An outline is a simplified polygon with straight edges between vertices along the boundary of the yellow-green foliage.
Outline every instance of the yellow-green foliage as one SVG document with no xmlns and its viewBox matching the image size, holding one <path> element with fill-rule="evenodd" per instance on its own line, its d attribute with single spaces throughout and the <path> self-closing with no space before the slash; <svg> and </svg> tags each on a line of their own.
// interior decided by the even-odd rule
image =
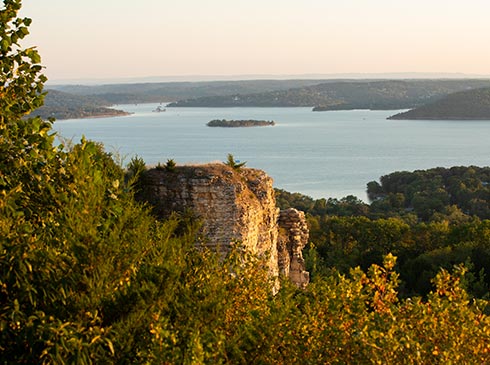
<svg viewBox="0 0 490 365">
<path fill-rule="evenodd" d="M 292 359 L 287 363 L 370 364 L 447 364 L 454 363 L 476 364 L 485 363 L 490 360 L 490 319 L 481 311 L 487 302 L 469 302 L 466 293 L 459 287 L 459 271 L 454 277 L 443 270 L 435 279 L 436 289 L 425 302 L 418 298 L 398 301 L 396 287 L 397 275 L 392 270 L 395 258 L 387 255 L 384 267 L 373 265 L 366 274 L 358 269 L 353 270 L 349 278 L 342 276 L 328 278 L 314 283 L 298 299 L 299 309 L 290 315 L 292 324 L 288 324 L 281 331 L 291 344 L 291 351 L 287 354 Z M 279 362 L 286 363 L 286 358 Z"/>
<path fill-rule="evenodd" d="M 436 289 L 426 298 L 398 299 L 394 256 L 386 255 L 384 266 L 373 266 L 365 273 L 359 269 L 352 270 L 350 276 L 334 275 L 318 277 L 304 292 L 284 282 L 278 295 L 272 296 L 272 284 L 261 263 L 236 247 L 224 261 L 215 254 L 194 247 L 196 231 L 193 224 L 177 218 L 158 223 L 132 196 L 132 186 L 125 182 L 122 170 L 99 145 L 85 140 L 69 149 L 54 146 L 49 123 L 36 119 L 23 120 L 22 116 L 37 105 L 42 82 L 37 69 L 26 67 L 37 57 L 18 58 L 8 42 L 16 42 L 6 24 L 18 26 L 29 23 L 14 20 L 21 1 L 5 0 L 0 11 L 2 43 L 2 73 L 0 122 L 0 362 L 7 364 L 446 364 L 454 363 L 481 364 L 490 362 L 490 321 L 484 310 L 489 303 L 470 300 L 460 285 L 464 269 L 458 268 L 454 275 L 442 270 L 434 280 Z M 21 69 L 34 74 L 13 80 L 8 67 L 12 62 L 27 62 Z M 32 90 L 32 79 L 41 81 Z"/>
</svg>

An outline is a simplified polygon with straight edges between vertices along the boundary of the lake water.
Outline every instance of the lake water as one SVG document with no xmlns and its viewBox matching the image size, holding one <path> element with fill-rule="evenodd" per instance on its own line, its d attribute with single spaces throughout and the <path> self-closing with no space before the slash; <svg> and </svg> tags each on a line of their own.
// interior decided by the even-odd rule
<svg viewBox="0 0 490 365">
<path fill-rule="evenodd" d="M 57 121 L 53 127 L 62 136 L 78 142 L 82 135 L 89 139 L 103 142 L 109 152 L 117 152 L 128 162 L 132 156 L 139 155 L 149 165 L 173 159 L 178 163 L 197 163 L 215 161 L 225 161 L 228 153 L 232 153 L 236 160 L 247 161 L 247 166 L 265 170 L 275 180 L 275 186 L 293 192 L 299 192 L 316 198 L 341 197 L 351 194 L 367 201 L 365 190 L 367 183 L 393 171 L 423 169 L 440 166 L 473 165 L 486 166 L 490 165 L 490 121 L 407 121 L 389 120 L 385 118 L 400 111 L 372 111 L 364 110 L 321 112 L 312 112 L 310 108 L 167 108 L 166 112 L 158 113 L 152 112 L 159 104 L 143 104 L 139 105 L 120 105 L 116 107 L 135 114 L 123 117 Z M 239 128 L 210 128 L 205 124 L 212 119 L 244 119 L 275 120 L 276 127 Z"/>
</svg>

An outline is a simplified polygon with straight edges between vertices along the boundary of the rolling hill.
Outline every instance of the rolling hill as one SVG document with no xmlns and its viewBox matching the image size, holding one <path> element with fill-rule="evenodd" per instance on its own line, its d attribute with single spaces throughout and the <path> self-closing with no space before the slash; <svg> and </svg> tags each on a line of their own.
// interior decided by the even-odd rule
<svg viewBox="0 0 490 365">
<path fill-rule="evenodd" d="M 318 84 L 287 89 L 248 94 L 241 94 L 237 93 L 226 95 L 219 95 L 181 100 L 170 104 L 169 107 L 313 107 L 315 111 L 362 109 L 374 109 L 383 110 L 412 108 L 423 105 L 429 101 L 437 100 L 453 92 L 485 87 L 490 87 L 490 80 L 392 80 L 372 81 L 362 80 L 360 81 L 331 81 Z"/>
<path fill-rule="evenodd" d="M 66 85 L 50 86 L 50 88 L 76 95 L 87 96 L 95 96 L 103 99 L 113 104 L 126 104 L 160 102 L 171 102 L 186 99 L 205 97 L 210 97 L 239 94 L 250 94 L 295 88 L 314 85 L 324 82 L 324 80 L 240 80 L 238 81 L 212 81 L 190 82 L 166 82 L 144 83 L 115 84 L 95 85 Z"/>
<path fill-rule="evenodd" d="M 75 95 L 55 90 L 50 90 L 49 89 L 44 101 L 44 105 L 33 112 L 32 115 L 39 116 L 44 119 L 53 118 L 58 120 L 67 119 L 72 119 L 98 117 L 118 116 L 127 115 L 128 113 L 117 109 L 107 108 L 112 104 L 106 100 L 93 96 L 87 96 Z"/>
<path fill-rule="evenodd" d="M 478 94 L 463 94 L 470 90 L 485 88 L 490 89 L 490 80 L 477 79 L 473 80 L 342 80 L 258 80 L 202 82 L 184 82 L 100 85 L 96 86 L 66 85 L 50 89 L 45 101 L 45 105 L 33 114 L 60 119 L 121 115 L 125 113 L 107 107 L 116 104 L 125 104 L 174 101 L 168 107 L 313 107 L 314 111 L 344 110 L 359 109 L 388 110 L 417 108 L 407 114 L 396 115 L 392 119 L 488 119 L 484 106 L 486 97 L 481 90 Z M 455 101 L 466 104 L 458 109 L 467 111 L 458 113 L 453 109 L 458 105 Z M 455 92 L 460 93 L 446 101 L 445 97 Z M 428 110 L 433 110 L 432 115 Z"/>
<path fill-rule="evenodd" d="M 490 120 L 490 88 L 483 88 L 453 93 L 439 100 L 421 106 L 408 111 L 391 116 L 389 119 L 424 120 Z"/>
</svg>

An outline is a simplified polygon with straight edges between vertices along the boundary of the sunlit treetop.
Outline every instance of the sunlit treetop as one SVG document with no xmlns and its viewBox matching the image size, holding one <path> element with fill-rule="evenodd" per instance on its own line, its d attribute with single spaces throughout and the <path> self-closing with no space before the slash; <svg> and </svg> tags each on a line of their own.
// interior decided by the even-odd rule
<svg viewBox="0 0 490 365">
<path fill-rule="evenodd" d="M 25 115 L 42 105 L 44 96 L 42 92 L 43 86 L 47 79 L 41 72 L 43 67 L 40 64 L 41 60 L 37 50 L 33 47 L 23 49 L 20 42 L 25 36 L 29 34 L 28 27 L 31 23 L 31 19 L 27 18 L 18 18 L 18 12 L 21 7 L 21 0 L 3 0 L 3 4 L 0 11 L 0 66 L 1 70 L 0 77 L 0 118 L 2 129 L 5 125 L 3 124 Z"/>
</svg>

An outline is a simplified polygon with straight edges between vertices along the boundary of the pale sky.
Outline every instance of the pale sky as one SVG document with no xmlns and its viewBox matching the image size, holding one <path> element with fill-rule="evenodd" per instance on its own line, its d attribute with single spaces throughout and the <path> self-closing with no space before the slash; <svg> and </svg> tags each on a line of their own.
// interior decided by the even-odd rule
<svg viewBox="0 0 490 365">
<path fill-rule="evenodd" d="M 69 79 L 191 75 L 231 75 L 264 74 L 284 75 L 354 73 L 430 72 L 445 73 L 490 74 L 490 0 L 206 0 L 24 0 L 22 15 L 33 19 L 26 45 L 37 45 L 42 57 L 47 76 L 52 80 Z"/>
</svg>

